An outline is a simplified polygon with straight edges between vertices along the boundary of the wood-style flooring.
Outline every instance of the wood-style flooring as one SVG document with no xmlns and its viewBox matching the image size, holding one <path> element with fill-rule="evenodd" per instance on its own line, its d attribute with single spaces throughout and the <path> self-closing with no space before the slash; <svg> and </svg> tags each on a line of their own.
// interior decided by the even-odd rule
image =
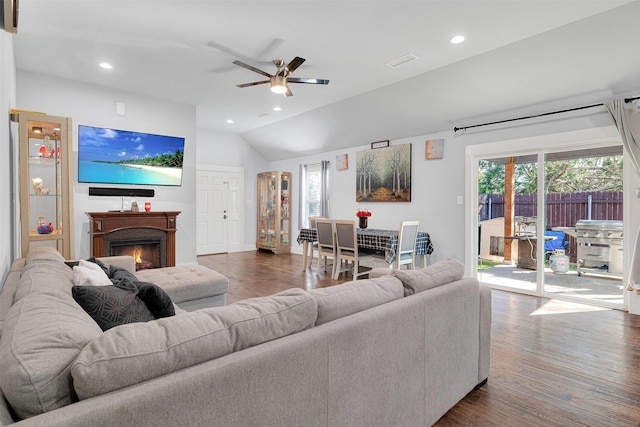
<svg viewBox="0 0 640 427">
<path fill-rule="evenodd" d="M 438 421 L 437 426 L 640 426 L 640 317 L 624 312 L 494 290 L 492 294 L 492 367 L 488 383 L 480 389 L 472 392 Z M 302 256 L 293 254 L 274 255 L 268 252 L 252 251 L 229 254 L 198 256 L 198 262 L 227 276 L 230 281 L 228 303 L 259 296 L 265 296 L 293 287 L 308 289 L 330 286 L 352 279 L 343 272 L 338 281 L 332 280 L 329 273 L 322 271 L 316 274 L 315 263 L 311 270 L 302 271 Z"/>
</svg>

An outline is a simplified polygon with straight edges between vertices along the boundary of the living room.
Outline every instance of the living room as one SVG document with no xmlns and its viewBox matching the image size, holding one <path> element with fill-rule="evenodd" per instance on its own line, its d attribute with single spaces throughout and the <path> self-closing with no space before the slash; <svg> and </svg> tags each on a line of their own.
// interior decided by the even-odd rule
<svg viewBox="0 0 640 427">
<path fill-rule="evenodd" d="M 469 171 L 474 166 L 470 160 L 473 153 L 528 152 L 540 148 L 592 146 L 621 136 L 603 107 L 577 113 L 518 122 L 512 125 L 490 127 L 475 131 L 455 132 L 452 127 L 511 118 L 602 102 L 615 98 L 634 97 L 640 94 L 640 70 L 637 58 L 630 58 L 626 65 L 635 78 L 630 82 L 610 81 L 608 85 L 562 97 L 539 98 L 534 105 L 523 105 L 519 108 L 487 109 L 485 115 L 462 122 L 452 119 L 452 126 L 434 131 L 426 126 L 416 125 L 421 130 L 392 139 L 383 131 L 386 121 L 372 119 L 363 113 L 351 118 L 353 129 L 346 138 L 352 141 L 343 147 L 312 147 L 298 152 L 295 145 L 271 157 L 247 141 L 256 138 L 253 131 L 243 135 L 212 126 L 207 122 L 208 111 L 199 106 L 97 84 L 83 82 L 81 78 L 71 79 L 19 69 L 15 61 L 14 35 L 0 32 L 0 106 L 6 113 L 11 107 L 73 118 L 74 146 L 77 150 L 77 125 L 86 125 L 146 131 L 166 135 L 179 135 L 186 139 L 182 185 L 178 188 L 156 186 L 152 210 L 181 211 L 177 225 L 177 265 L 196 261 L 196 174 L 199 168 L 213 167 L 241 169 L 244 177 L 244 251 L 255 251 L 256 200 L 256 174 L 267 170 L 285 170 L 293 173 L 291 195 L 299 195 L 299 165 L 329 160 L 331 164 L 331 217 L 352 219 L 357 209 L 368 209 L 373 213 L 370 224 L 377 228 L 397 228 L 400 210 L 403 216 L 419 219 L 423 230 L 428 232 L 435 247 L 431 262 L 454 258 L 465 262 L 468 276 L 475 275 L 474 242 L 471 238 L 475 203 Z M 356 203 L 355 198 L 355 160 L 358 152 L 371 149 L 371 141 L 390 139 L 390 145 L 412 144 L 412 201 L 400 207 L 396 204 Z M 15 171 L 17 148 L 8 129 L 15 129 L 6 116 L 0 140 L 4 155 L 0 157 L 0 179 L 4 184 L 0 189 L 0 234 L 8 236 L 0 247 L 0 271 L 5 278 L 17 253 L 14 242 L 18 242 L 16 187 L 18 178 Z M 85 212 L 116 210 L 122 207 L 121 197 L 89 197 L 87 184 L 80 183 L 74 178 L 75 257 L 86 258 L 90 255 L 89 221 Z M 640 178 L 630 166 L 625 169 L 625 248 L 633 248 L 636 232 L 640 226 L 640 203 L 635 190 L 640 187 Z M 639 2 L 628 2 L 619 9 L 610 11 L 634 40 L 640 9 Z M 425 160 L 425 140 L 444 139 L 444 158 L 437 160 Z M 640 315 L 640 296 L 627 292 L 628 311 Z M 436 72 L 455 75 L 472 62 L 468 59 Z M 338 172 L 333 161 L 345 154 L 349 157 L 349 168 Z M 624 283 L 628 282 L 633 250 L 627 250 L 625 254 Z M 529 42 L 525 40 L 500 48 L 514 55 Z M 411 92 L 410 84 L 380 89 L 381 100 L 388 91 Z M 287 126 L 286 121 L 266 128 L 269 135 L 280 132 Z M 294 240 L 301 225 L 294 211 L 292 227 Z M 126 104 L 126 115 L 116 114 L 115 102 Z M 347 103 L 338 106 L 339 110 L 327 116 L 340 115 L 352 107 Z M 613 65 L 613 58 L 605 55 L 610 46 L 594 46 Z M 491 62 L 500 52 L 488 52 L 481 62 Z M 301 254 L 301 247 L 293 242 L 292 253 Z M 298 129 L 305 124 L 301 122 L 291 122 L 291 127 Z M 502 88 L 495 88 L 494 97 L 500 99 Z M 625 152 L 625 165 L 632 165 L 629 154 Z M 468 101 L 458 94 L 461 105 Z M 554 77 L 546 75 L 538 84 Z M 603 39 L 607 31 L 600 29 Z"/>
<path fill-rule="evenodd" d="M 355 188 L 355 161 L 357 152 L 369 149 L 371 140 L 388 138 L 386 134 L 368 132 L 370 124 L 366 117 L 361 118 L 362 135 L 352 135 L 350 146 L 343 149 L 306 149 L 309 155 L 290 147 L 268 155 L 264 149 L 248 142 L 256 131 L 251 131 L 242 136 L 213 125 L 206 118 L 208 111 L 205 107 L 170 101 L 151 96 L 103 86 L 22 70 L 15 71 L 15 80 L 11 78 L 11 36 L 3 34 L 4 38 L 7 70 L 3 74 L 8 92 L 15 81 L 16 101 L 7 103 L 8 107 L 39 111 L 72 118 L 75 147 L 77 125 L 83 125 L 141 130 L 164 135 L 177 135 L 185 138 L 184 174 L 181 188 L 157 186 L 152 209 L 181 211 L 177 231 L 178 263 L 192 262 L 196 257 L 195 178 L 198 167 L 229 167 L 242 169 L 244 178 L 244 245 L 233 250 L 253 250 L 255 241 L 255 175 L 267 170 L 293 171 L 292 194 L 299 195 L 299 165 L 328 160 L 332 162 L 340 155 L 347 155 L 351 164 L 347 170 L 339 171 L 332 165 L 330 191 L 332 217 L 351 218 L 358 209 L 372 210 L 371 227 L 384 228 L 397 228 L 397 204 L 356 203 L 352 195 Z M 423 230 L 428 232 L 436 248 L 431 261 L 452 258 L 468 260 L 469 274 L 473 274 L 471 243 L 466 237 L 473 226 L 469 221 L 465 207 L 474 204 L 468 184 L 467 147 L 489 149 L 491 141 L 498 152 L 504 149 L 515 152 L 543 146 L 547 149 L 562 145 L 596 143 L 604 138 L 616 138 L 617 132 L 606 112 L 602 107 L 571 114 L 562 114 L 553 119 L 523 121 L 489 130 L 455 132 L 451 129 L 390 140 L 391 145 L 412 144 L 413 200 L 402 207 L 403 214 L 420 219 Z M 120 197 L 92 197 L 88 195 L 88 185 L 74 179 L 75 233 L 75 254 L 80 257 L 89 255 L 88 222 L 85 212 L 120 209 L 123 203 Z M 552 111 L 564 106 L 579 106 L 605 100 L 613 94 L 599 91 L 559 100 L 549 98 L 535 107 L 537 111 Z M 638 200 L 633 194 L 635 175 L 627 171 L 626 206 L 628 210 L 625 247 L 632 247 L 633 223 Z M 427 139 L 444 139 L 444 158 L 427 162 L 422 154 Z M 490 61 L 494 55 L 499 68 L 501 55 L 514 55 L 524 47 L 522 42 L 501 48 L 504 52 L 488 53 L 484 55 Z M 468 120 L 468 124 L 480 123 L 493 118 L 511 118 L 523 116 L 517 109 L 507 113 Z M 268 139 L 273 133 L 285 135 L 284 121 L 264 127 Z M 449 66 L 448 73 L 455 73 L 473 64 L 467 61 Z M 293 239 L 301 225 L 294 210 L 292 223 Z M 126 107 L 126 115 L 117 114 L 114 105 L 118 101 Z M 621 9 L 613 11 L 631 21 L 633 15 Z M 621 95 L 631 96 L 635 94 L 632 86 Z M 293 243 L 293 253 L 301 253 L 301 247 Z M 390 89 L 383 89 L 378 90 L 384 99 Z M 408 89 L 414 82 L 405 84 Z M 3 96 L 7 102 L 11 97 Z"/>
</svg>

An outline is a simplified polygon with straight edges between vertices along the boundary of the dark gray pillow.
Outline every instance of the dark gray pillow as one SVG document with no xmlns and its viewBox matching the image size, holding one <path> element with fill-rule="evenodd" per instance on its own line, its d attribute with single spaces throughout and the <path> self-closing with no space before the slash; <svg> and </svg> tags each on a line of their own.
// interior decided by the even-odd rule
<svg viewBox="0 0 640 427">
<path fill-rule="evenodd" d="M 114 285 L 135 286 L 138 292 L 137 297 L 145 303 L 156 319 L 175 315 L 175 311 L 174 306 L 170 297 L 163 289 L 152 283 L 138 281 L 137 276 L 123 268 L 111 265 L 109 268 L 109 277 Z"/>
<path fill-rule="evenodd" d="M 93 318 L 103 331 L 105 331 L 116 326 L 129 323 L 140 322 L 145 322 L 156 319 L 144 302 L 137 297 L 138 291 L 135 285 L 120 284 L 109 286 L 72 286 L 72 293 L 73 297 L 84 310 Z"/>
</svg>

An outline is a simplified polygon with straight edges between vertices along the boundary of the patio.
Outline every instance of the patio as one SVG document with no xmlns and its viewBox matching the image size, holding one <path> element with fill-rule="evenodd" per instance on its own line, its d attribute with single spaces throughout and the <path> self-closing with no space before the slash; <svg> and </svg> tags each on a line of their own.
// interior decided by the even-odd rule
<svg viewBox="0 0 640 427">
<path fill-rule="evenodd" d="M 601 302 L 610 305 L 623 303 L 623 283 L 622 279 L 610 276 L 591 274 L 583 274 L 579 276 L 575 270 L 560 274 L 555 273 L 549 268 L 545 268 L 544 280 L 545 291 L 560 296 L 567 296 L 588 299 L 587 303 L 597 304 Z M 512 265 L 504 264 L 498 264 L 489 268 L 478 271 L 478 278 L 481 282 L 492 285 L 524 291 L 530 293 L 536 290 L 536 270 L 523 269 Z"/>
</svg>

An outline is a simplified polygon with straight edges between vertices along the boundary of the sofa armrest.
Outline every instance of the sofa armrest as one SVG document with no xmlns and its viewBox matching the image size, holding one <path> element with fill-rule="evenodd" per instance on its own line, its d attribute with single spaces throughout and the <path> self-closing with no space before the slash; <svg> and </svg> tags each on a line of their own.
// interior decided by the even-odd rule
<svg viewBox="0 0 640 427">
<path fill-rule="evenodd" d="M 136 270 L 135 265 L 135 261 L 133 257 L 128 255 L 121 256 L 115 256 L 99 257 L 98 259 L 106 265 L 112 265 L 123 268 L 134 274 L 135 274 Z"/>
</svg>

